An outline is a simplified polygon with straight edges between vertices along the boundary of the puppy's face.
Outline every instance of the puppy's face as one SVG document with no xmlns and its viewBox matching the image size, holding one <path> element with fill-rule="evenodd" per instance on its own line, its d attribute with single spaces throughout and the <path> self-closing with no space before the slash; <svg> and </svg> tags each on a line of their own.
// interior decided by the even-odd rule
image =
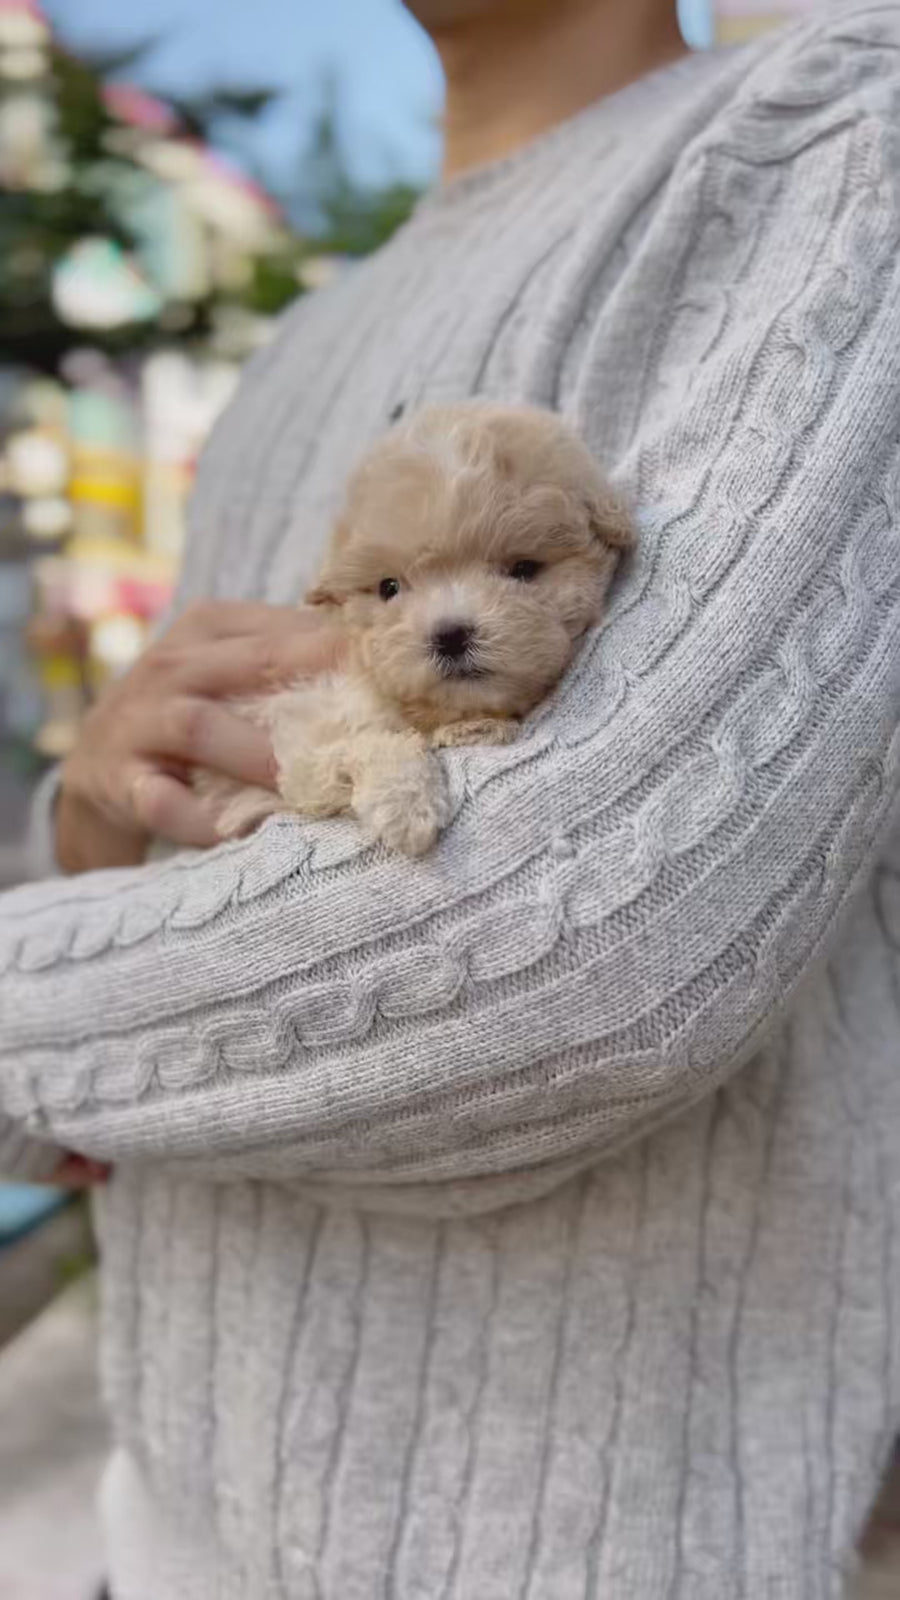
<svg viewBox="0 0 900 1600">
<path fill-rule="evenodd" d="M 531 709 L 560 678 L 585 630 L 598 618 L 619 550 L 631 540 L 630 522 L 581 442 L 556 417 L 540 411 L 471 405 L 431 409 L 375 446 L 356 471 L 319 586 L 308 600 L 342 606 L 358 661 L 383 697 L 396 704 L 411 723 L 423 729 L 484 716 L 519 716 Z"/>
</svg>

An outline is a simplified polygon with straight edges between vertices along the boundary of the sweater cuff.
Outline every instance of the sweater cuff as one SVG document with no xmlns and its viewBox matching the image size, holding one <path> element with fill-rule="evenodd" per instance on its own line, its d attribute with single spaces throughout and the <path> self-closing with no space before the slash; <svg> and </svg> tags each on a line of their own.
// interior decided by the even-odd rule
<svg viewBox="0 0 900 1600">
<path fill-rule="evenodd" d="M 60 768 L 56 766 L 45 774 L 38 785 L 32 800 L 24 851 L 23 876 L 30 881 L 59 876 L 61 872 L 56 856 L 55 841 L 55 812 L 60 783 Z"/>
</svg>

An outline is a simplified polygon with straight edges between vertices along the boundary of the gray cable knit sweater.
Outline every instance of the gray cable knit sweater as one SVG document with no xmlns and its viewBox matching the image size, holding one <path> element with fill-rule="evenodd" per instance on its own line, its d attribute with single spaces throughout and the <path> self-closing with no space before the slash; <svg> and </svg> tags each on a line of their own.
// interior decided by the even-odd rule
<svg viewBox="0 0 900 1600">
<path fill-rule="evenodd" d="M 26 886 L 1 900 L 0 1159 L 22 1173 L 44 1167 L 52 1141 L 116 1163 L 99 1208 L 105 1306 L 103 1367 L 116 1444 L 103 1495 L 116 1600 L 834 1600 L 898 1418 L 900 1394 L 900 835 L 900 19 L 896 5 L 851 3 L 737 55 L 685 61 L 595 106 L 514 157 L 440 190 L 386 249 L 326 295 L 301 302 L 252 369 L 202 462 L 182 595 L 289 597 L 311 574 L 351 460 L 400 408 L 477 393 L 559 406 L 640 500 L 644 536 L 604 626 L 518 745 L 449 756 L 456 817 L 433 857 L 414 865 L 367 846 L 353 825 L 273 821 L 254 839 L 144 868 Z"/>
</svg>

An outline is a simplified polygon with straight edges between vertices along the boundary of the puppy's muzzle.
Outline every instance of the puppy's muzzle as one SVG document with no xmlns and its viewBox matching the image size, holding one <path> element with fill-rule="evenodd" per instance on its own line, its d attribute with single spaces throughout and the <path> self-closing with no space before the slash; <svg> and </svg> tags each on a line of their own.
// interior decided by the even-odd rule
<svg viewBox="0 0 900 1600">
<path fill-rule="evenodd" d="M 430 640 L 430 653 L 435 663 L 445 677 L 474 677 L 483 675 L 483 668 L 479 665 L 477 657 L 477 643 L 474 629 L 467 624 L 453 622 L 440 624 L 432 634 Z"/>
</svg>

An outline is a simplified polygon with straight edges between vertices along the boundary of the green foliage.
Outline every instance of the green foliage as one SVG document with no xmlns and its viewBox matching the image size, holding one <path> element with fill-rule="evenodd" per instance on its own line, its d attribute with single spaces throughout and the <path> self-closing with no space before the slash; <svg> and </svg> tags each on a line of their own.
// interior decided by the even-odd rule
<svg viewBox="0 0 900 1600">
<path fill-rule="evenodd" d="M 317 242 L 320 247 L 334 254 L 358 257 L 371 253 L 385 243 L 411 213 L 418 198 L 418 191 L 406 183 L 395 183 L 375 191 L 367 191 L 352 183 L 348 183 L 330 195 L 326 193 L 320 202 L 324 215 L 324 229 Z"/>
<path fill-rule="evenodd" d="M 362 186 L 348 171 L 336 132 L 334 112 L 330 102 L 318 120 L 307 162 L 307 181 L 312 187 L 318 221 L 313 230 L 316 249 L 330 254 L 360 257 L 380 248 L 409 216 L 419 196 L 419 190 L 408 184 L 397 181 L 375 190 Z"/>
<path fill-rule="evenodd" d="M 5 191 L 0 202 L 0 344 L 5 360 L 20 360 L 52 371 L 70 347 L 84 339 L 57 318 L 51 296 L 54 267 L 72 246 L 89 235 L 111 238 L 127 250 L 134 242 L 114 203 L 115 177 L 137 170 L 127 156 L 110 155 L 105 141 L 114 124 L 102 100 L 101 82 L 94 70 L 55 47 L 50 51 L 48 95 L 55 117 L 54 140 L 61 168 L 58 185 L 52 188 Z M 151 330 L 141 327 L 113 331 L 95 340 L 111 350 L 147 340 Z"/>
<path fill-rule="evenodd" d="M 112 239 L 127 251 L 135 242 L 122 215 L 123 195 L 146 178 L 124 142 L 111 138 L 119 125 L 104 103 L 102 88 L 105 77 L 134 78 L 153 39 L 146 39 L 125 51 L 95 55 L 86 63 L 55 46 L 50 49 L 44 90 L 55 118 L 54 141 L 62 171 L 57 186 L 2 193 L 0 200 L 0 345 L 4 358 L 54 371 L 70 348 L 83 342 L 84 334 L 59 321 L 53 306 L 52 285 L 55 266 L 79 240 L 92 235 Z M 313 195 L 317 221 L 305 241 L 280 232 L 270 252 L 252 262 L 250 283 L 232 297 L 261 316 L 275 314 L 300 292 L 298 270 L 311 252 L 360 258 L 381 246 L 408 216 L 418 196 L 414 187 L 397 182 L 373 191 L 351 177 L 341 154 L 330 109 L 323 115 L 305 165 L 304 189 Z M 222 123 L 261 116 L 273 101 L 273 90 L 227 84 L 184 99 L 166 97 L 184 132 L 208 142 Z M 91 342 L 113 354 L 167 340 L 177 320 L 180 338 L 205 334 L 218 302 L 214 295 L 202 303 L 176 308 L 179 315 L 91 333 Z M 0 81 L 0 97 L 17 89 Z"/>
<path fill-rule="evenodd" d="M 276 92 L 264 88 L 252 89 L 226 88 L 196 94 L 189 99 L 163 95 L 166 102 L 172 109 L 185 131 L 200 139 L 209 140 L 216 124 L 223 118 L 235 118 L 252 121 L 264 112 L 277 98 Z"/>
<path fill-rule="evenodd" d="M 302 292 L 298 273 L 304 249 L 298 240 L 285 243 L 281 250 L 257 257 L 252 264 L 250 281 L 240 298 L 245 307 L 261 316 L 275 316 Z"/>
<path fill-rule="evenodd" d="M 57 117 L 56 138 L 64 168 L 61 185 L 54 189 L 5 192 L 0 205 L 0 343 L 6 359 L 20 357 L 51 366 L 71 343 L 72 335 L 56 317 L 51 300 L 51 284 L 54 266 L 77 241 L 89 234 L 111 237 L 127 249 L 132 240 L 105 193 L 101 173 L 108 160 L 103 141 L 110 124 L 95 77 L 87 68 L 57 50 L 51 58 L 54 109 Z"/>
<path fill-rule="evenodd" d="M 126 52 L 96 56 L 90 65 L 58 48 L 52 49 L 51 60 L 54 103 L 60 142 L 78 167 L 104 160 L 106 155 L 105 139 L 115 124 L 102 101 L 101 84 L 110 75 L 125 70 L 140 58 L 147 46 L 147 42 Z"/>
<path fill-rule="evenodd" d="M 0 346 L 4 357 L 53 371 L 70 348 L 84 342 L 84 334 L 59 320 L 51 300 L 55 266 L 79 240 L 92 235 L 112 239 L 127 251 L 136 243 L 122 217 L 122 197 L 147 179 L 126 147 L 110 139 L 119 125 L 104 103 L 102 82 L 109 77 L 132 77 L 154 40 L 146 39 L 125 51 L 96 53 L 88 63 L 53 45 L 48 53 L 48 78 L 43 87 L 54 118 L 53 140 L 63 170 L 58 187 L 5 191 L 0 199 Z M 269 105 L 274 95 L 266 88 L 226 87 L 205 92 L 188 101 L 168 101 L 186 134 L 206 139 L 215 123 L 222 117 L 255 118 Z M 111 353 L 141 348 L 169 339 L 169 320 L 164 315 L 159 322 L 146 321 L 91 333 L 91 342 Z M 298 291 L 296 275 L 275 258 L 254 268 L 260 311 L 276 310 Z M 207 332 L 215 301 L 211 296 L 204 302 L 178 308 L 178 329 L 182 338 Z M 0 95 L 17 90 L 0 82 Z"/>
</svg>

